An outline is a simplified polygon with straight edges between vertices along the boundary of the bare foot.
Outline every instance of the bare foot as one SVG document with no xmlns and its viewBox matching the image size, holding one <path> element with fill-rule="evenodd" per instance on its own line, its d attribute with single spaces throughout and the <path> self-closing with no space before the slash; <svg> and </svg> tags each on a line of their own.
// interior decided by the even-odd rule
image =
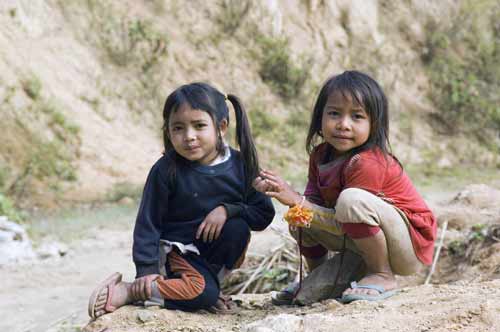
<svg viewBox="0 0 500 332">
<path fill-rule="evenodd" d="M 95 317 L 98 317 L 109 312 L 113 311 L 118 308 L 124 305 L 129 304 L 133 302 L 130 289 L 132 284 L 125 282 L 120 282 L 115 285 L 112 285 L 112 292 L 111 297 L 109 302 L 108 299 L 108 287 L 104 287 L 98 296 L 94 307 Z"/>
<path fill-rule="evenodd" d="M 397 288 L 397 283 L 395 278 L 393 274 L 385 272 L 386 273 L 380 272 L 382 273 L 375 273 L 369 274 L 365 277 L 360 280 L 357 284 L 361 286 L 366 285 L 375 285 L 383 287 L 386 291 L 391 290 Z M 343 295 L 352 294 L 357 294 L 376 295 L 380 294 L 376 290 L 363 288 L 357 288 L 353 289 L 348 287 L 343 293 Z"/>
</svg>

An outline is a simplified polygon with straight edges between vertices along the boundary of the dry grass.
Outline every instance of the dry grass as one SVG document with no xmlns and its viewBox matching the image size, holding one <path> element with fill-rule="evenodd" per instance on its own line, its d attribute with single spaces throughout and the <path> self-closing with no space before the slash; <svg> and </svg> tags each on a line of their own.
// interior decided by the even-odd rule
<svg viewBox="0 0 500 332">
<path fill-rule="evenodd" d="M 299 259 L 295 242 L 291 236 L 280 231 L 274 228 L 270 228 L 282 237 L 283 241 L 275 247 L 271 249 L 272 254 L 266 256 L 262 255 L 247 256 L 247 260 L 241 268 L 234 270 L 230 276 L 225 280 L 222 286 L 223 292 L 227 294 L 258 293 L 266 293 L 275 289 L 280 289 L 297 278 L 298 271 Z"/>
</svg>

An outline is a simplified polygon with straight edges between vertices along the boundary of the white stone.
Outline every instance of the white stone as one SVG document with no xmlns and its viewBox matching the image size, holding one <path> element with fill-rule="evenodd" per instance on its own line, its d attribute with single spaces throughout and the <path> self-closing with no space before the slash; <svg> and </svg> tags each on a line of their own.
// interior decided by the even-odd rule
<svg viewBox="0 0 500 332">
<path fill-rule="evenodd" d="M 36 250 L 38 258 L 42 259 L 53 258 L 58 258 L 65 255 L 68 251 L 68 246 L 63 243 L 62 243 L 55 241 L 51 241 L 49 242 L 45 242 Z"/>
<path fill-rule="evenodd" d="M 0 219 L 0 266 L 11 263 L 16 263 L 25 260 L 29 260 L 35 257 L 31 242 L 24 228 L 18 224 L 8 220 L 4 215 Z"/>
<path fill-rule="evenodd" d="M 302 318 L 298 317 L 294 315 L 286 314 L 281 314 L 276 316 L 270 317 L 266 317 L 265 319 L 243 326 L 242 332 L 267 332 L 271 331 L 276 332 L 296 332 L 303 331 L 303 323 Z"/>
</svg>

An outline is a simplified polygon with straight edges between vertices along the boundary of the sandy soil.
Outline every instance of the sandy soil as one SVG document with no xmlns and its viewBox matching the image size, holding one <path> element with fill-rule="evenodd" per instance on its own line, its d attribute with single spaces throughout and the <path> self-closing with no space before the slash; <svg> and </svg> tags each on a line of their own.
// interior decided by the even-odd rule
<svg viewBox="0 0 500 332">
<path fill-rule="evenodd" d="M 383 302 L 371 303 L 366 301 L 343 305 L 334 300 L 330 300 L 307 307 L 276 307 L 271 305 L 267 295 L 251 295 L 239 297 L 242 301 L 243 310 L 241 314 L 221 317 L 210 314 L 190 314 L 176 311 L 158 310 L 146 310 L 131 306 L 125 307 L 90 324 L 84 331 L 94 332 L 171 331 L 195 332 L 202 331 L 290 332 L 309 331 L 342 331 L 346 332 L 379 331 L 500 331 L 500 288 L 500 279 L 488 282 L 471 284 L 460 283 L 453 285 L 429 285 L 402 289 L 399 294 Z M 143 315 L 147 311 L 151 315 Z"/>
<path fill-rule="evenodd" d="M 114 271 L 122 272 L 125 280 L 132 280 L 135 274 L 135 269 L 132 263 L 131 250 L 132 243 L 131 239 L 132 229 L 125 229 L 121 231 L 97 230 L 90 231 L 95 235 L 89 238 L 71 243 L 69 253 L 62 258 L 0 267 L 0 279 L 2 283 L 0 290 L 0 310 L 2 318 L 0 322 L 0 331 L 18 332 L 77 331 L 88 323 L 87 304 L 89 295 L 98 282 Z M 257 253 L 262 254 L 269 250 L 269 244 L 280 240 L 279 236 L 270 230 L 254 234 L 250 253 Z"/>
<path fill-rule="evenodd" d="M 73 243 L 68 254 L 60 259 L 53 259 L 0 268 L 0 279 L 2 283 L 0 290 L 0 310 L 2 317 L 0 324 L 0 331 L 25 332 L 56 331 L 74 331 L 70 328 L 83 326 L 87 321 L 86 304 L 89 295 L 98 280 L 103 279 L 108 272 L 119 271 L 123 272 L 125 278 L 131 278 L 135 275 L 131 261 L 131 251 L 130 230 L 125 230 L 120 232 L 103 231 L 97 232 L 93 238 Z"/>
<path fill-rule="evenodd" d="M 242 310 L 239 314 L 222 317 L 207 313 L 189 313 L 131 306 L 124 307 L 89 324 L 87 313 L 88 296 L 97 283 L 110 273 L 116 271 L 123 272 L 125 281 L 133 278 L 134 270 L 131 260 L 131 229 L 113 231 L 100 229 L 92 232 L 94 236 L 72 243 L 68 254 L 60 258 L 0 268 L 0 279 L 2 283 L 0 290 L 0 311 L 2 315 L 0 331 L 25 332 L 73 332 L 82 330 L 87 332 L 138 331 L 234 331 L 262 332 L 281 331 L 335 331 L 336 325 L 344 331 L 500 331 L 500 256 L 497 251 L 499 245 L 495 244 L 477 253 L 483 263 L 468 267 L 464 264 L 458 274 L 457 270 L 450 281 L 451 272 L 445 273 L 445 267 L 455 264 L 447 252 L 443 251 L 442 265 L 437 270 L 433 282 L 447 281 L 447 284 L 421 285 L 425 274 L 400 280 L 403 287 L 399 294 L 381 303 L 358 302 L 348 305 L 342 305 L 333 300 L 302 307 L 276 307 L 271 304 L 269 294 L 237 296 Z M 271 229 L 253 235 L 251 251 L 262 253 L 269 249 L 271 243 L 281 240 Z M 452 224 L 450 213 L 440 210 L 440 220 L 450 219 L 450 226 L 462 225 L 462 233 L 466 234 L 465 222 Z M 484 210 L 494 223 L 497 210 Z M 456 229 L 449 229 L 447 234 L 451 235 L 461 233 Z M 281 221 L 276 219 L 273 225 L 283 228 Z M 456 212 L 456 205 L 449 205 L 448 209 Z M 466 275 L 468 279 L 460 280 L 460 274 Z M 459 202 L 464 210 L 467 204 Z M 440 193 L 439 200 L 445 197 Z"/>
</svg>

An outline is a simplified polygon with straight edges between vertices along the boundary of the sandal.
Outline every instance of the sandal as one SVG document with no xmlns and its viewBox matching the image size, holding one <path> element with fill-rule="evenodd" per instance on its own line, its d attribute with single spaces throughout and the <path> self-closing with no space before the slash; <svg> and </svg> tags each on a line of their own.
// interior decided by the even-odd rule
<svg viewBox="0 0 500 332">
<path fill-rule="evenodd" d="M 231 297 L 220 294 L 218 299 L 215 305 L 214 305 L 207 310 L 210 312 L 216 314 L 233 314 L 237 313 L 241 310 L 240 309 L 237 304 L 237 303 L 232 300 Z"/>
<path fill-rule="evenodd" d="M 299 282 L 293 282 L 280 291 L 276 291 L 271 293 L 271 302 L 275 305 L 292 305 L 295 297 L 295 293 L 296 293 L 299 286 Z"/>
<path fill-rule="evenodd" d="M 351 282 L 351 288 L 354 289 L 358 288 L 359 289 L 367 289 L 374 290 L 379 293 L 374 295 L 368 294 L 347 294 L 342 296 L 338 301 L 346 304 L 351 302 L 360 300 L 373 301 L 377 301 L 385 299 L 390 297 L 396 294 L 398 290 L 392 290 L 386 291 L 383 286 L 369 284 L 367 285 L 359 285 L 355 282 Z"/>
<path fill-rule="evenodd" d="M 122 281 L 122 273 L 115 272 L 97 286 L 92 293 L 89 300 L 88 309 L 88 313 L 90 317 L 94 320 L 99 317 L 107 313 L 114 312 L 117 308 L 111 305 L 111 301 L 110 300 L 112 297 L 115 285 Z M 98 310 L 97 307 L 102 306 L 104 303 L 104 307 Z"/>
</svg>

